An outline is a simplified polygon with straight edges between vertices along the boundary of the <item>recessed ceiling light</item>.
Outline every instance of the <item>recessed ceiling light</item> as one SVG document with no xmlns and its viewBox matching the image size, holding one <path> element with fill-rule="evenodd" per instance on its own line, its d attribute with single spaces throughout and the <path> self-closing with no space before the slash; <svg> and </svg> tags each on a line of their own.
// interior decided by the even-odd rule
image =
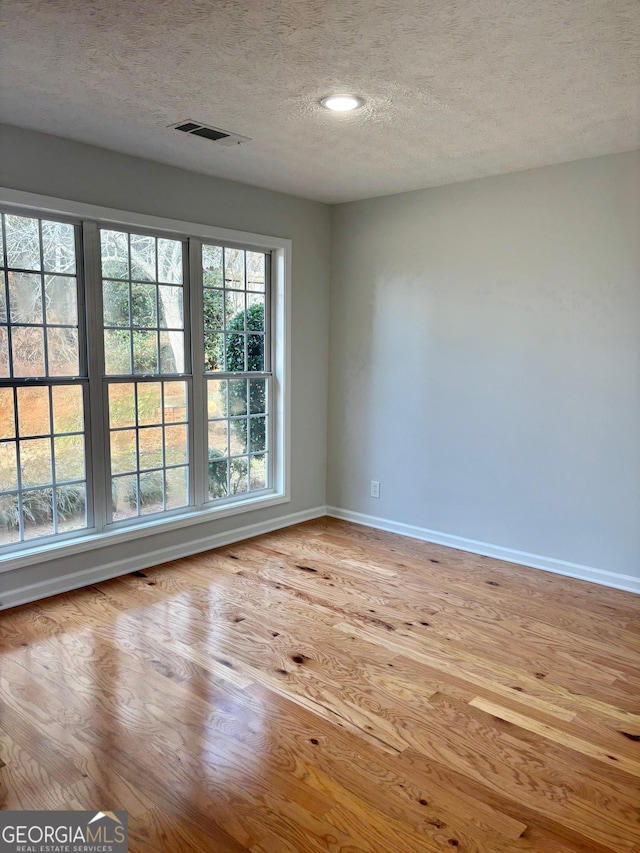
<svg viewBox="0 0 640 853">
<path fill-rule="evenodd" d="M 353 111 L 363 106 L 364 102 L 363 98 L 348 94 L 338 94 L 325 97 L 320 102 L 323 107 L 329 110 L 341 112 Z"/>
</svg>

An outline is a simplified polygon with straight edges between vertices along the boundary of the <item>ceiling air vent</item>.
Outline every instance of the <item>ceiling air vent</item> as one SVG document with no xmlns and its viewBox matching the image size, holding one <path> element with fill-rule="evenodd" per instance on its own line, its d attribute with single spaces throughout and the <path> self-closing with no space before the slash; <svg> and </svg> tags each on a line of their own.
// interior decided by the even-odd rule
<svg viewBox="0 0 640 853">
<path fill-rule="evenodd" d="M 190 120 L 185 120 L 175 124 L 168 126 L 193 136 L 197 136 L 217 143 L 228 147 L 241 144 L 251 140 L 247 137 Z"/>
</svg>

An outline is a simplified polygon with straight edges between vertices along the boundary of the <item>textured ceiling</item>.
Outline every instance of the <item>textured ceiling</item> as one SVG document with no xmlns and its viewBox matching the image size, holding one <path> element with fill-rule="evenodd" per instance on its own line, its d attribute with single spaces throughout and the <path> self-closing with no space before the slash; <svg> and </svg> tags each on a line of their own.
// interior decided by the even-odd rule
<svg viewBox="0 0 640 853">
<path fill-rule="evenodd" d="M 185 0 L 0 0 L 1 41 L 0 120 L 194 170 L 330 202 L 376 196 L 640 147 L 640 0 Z M 165 127 L 188 117 L 253 138 L 246 145 L 226 148 Z M 351 91 L 366 97 L 366 107 L 353 115 L 330 114 L 319 107 L 318 99 L 333 91 Z"/>
</svg>

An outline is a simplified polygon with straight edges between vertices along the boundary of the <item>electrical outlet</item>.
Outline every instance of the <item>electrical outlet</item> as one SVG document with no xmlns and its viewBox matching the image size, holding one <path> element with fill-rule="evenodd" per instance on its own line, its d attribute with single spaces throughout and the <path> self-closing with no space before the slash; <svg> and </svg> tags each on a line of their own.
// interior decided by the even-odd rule
<svg viewBox="0 0 640 853">
<path fill-rule="evenodd" d="M 370 493 L 373 498 L 380 498 L 380 481 L 371 480 L 371 488 Z"/>
</svg>

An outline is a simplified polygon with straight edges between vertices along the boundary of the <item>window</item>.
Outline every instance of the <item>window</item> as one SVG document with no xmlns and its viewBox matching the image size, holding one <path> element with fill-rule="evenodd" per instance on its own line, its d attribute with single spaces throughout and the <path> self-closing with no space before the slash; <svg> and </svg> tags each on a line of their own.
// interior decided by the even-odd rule
<svg viewBox="0 0 640 853">
<path fill-rule="evenodd" d="M 0 297 L 0 547 L 79 530 L 87 526 L 87 485 L 85 459 L 85 403 L 87 388 L 84 350 L 79 337 L 81 314 L 79 310 L 77 229 L 69 223 L 19 215 L 1 214 L 2 277 Z"/>
<path fill-rule="evenodd" d="M 239 235 L 197 225 L 190 232 L 151 218 L 131 215 L 129 222 L 118 223 L 110 216 L 90 220 L 7 208 L 1 215 L 0 350 L 0 558 L 88 536 L 94 539 L 141 526 L 185 523 L 286 500 L 284 358 L 285 335 L 284 260 L 288 242 L 249 235 L 244 246 Z"/>
<path fill-rule="evenodd" d="M 189 389 L 186 381 L 168 381 L 165 377 L 183 377 L 189 359 L 185 347 L 184 245 L 182 241 L 100 228 L 105 377 L 108 399 L 110 468 L 112 497 L 109 520 L 114 521 L 176 509 L 190 504 L 188 431 Z M 131 377 L 145 377 L 142 381 L 131 382 Z"/>
<path fill-rule="evenodd" d="M 269 353 L 268 326 L 266 322 L 266 307 L 268 303 L 268 281 L 264 254 L 255 252 L 210 245 L 202 245 L 205 372 L 207 376 L 208 423 L 209 498 L 213 500 L 263 489 L 269 482 L 268 419 L 268 399 L 270 374 L 267 370 Z"/>
</svg>

